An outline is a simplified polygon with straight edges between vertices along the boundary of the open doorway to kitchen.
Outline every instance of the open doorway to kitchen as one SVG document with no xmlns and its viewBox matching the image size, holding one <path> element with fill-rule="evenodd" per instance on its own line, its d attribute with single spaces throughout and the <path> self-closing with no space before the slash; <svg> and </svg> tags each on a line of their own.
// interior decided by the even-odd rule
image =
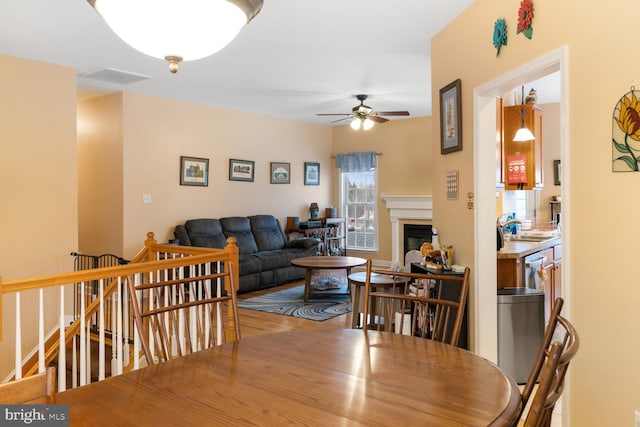
<svg viewBox="0 0 640 427">
<path fill-rule="evenodd" d="M 481 355 L 493 361 L 497 361 L 497 305 L 496 286 L 497 280 L 496 257 L 496 202 L 496 150 L 496 97 L 523 85 L 554 73 L 559 73 L 560 89 L 560 121 L 561 125 L 560 139 L 562 166 L 562 195 L 568 191 L 569 186 L 568 177 L 569 163 L 567 144 L 567 123 L 568 119 L 567 98 L 567 47 L 561 47 L 476 88 L 474 92 L 474 142 L 475 198 L 478 202 L 475 211 L 475 266 L 476 270 L 475 289 L 475 349 Z M 570 224 L 563 224 L 562 232 L 563 247 L 565 252 L 570 252 L 567 236 Z M 563 285 L 565 290 L 570 286 L 567 268 L 563 272 Z M 562 216 L 566 217 L 570 207 L 563 196 Z M 564 254 L 565 264 L 568 256 Z"/>
</svg>

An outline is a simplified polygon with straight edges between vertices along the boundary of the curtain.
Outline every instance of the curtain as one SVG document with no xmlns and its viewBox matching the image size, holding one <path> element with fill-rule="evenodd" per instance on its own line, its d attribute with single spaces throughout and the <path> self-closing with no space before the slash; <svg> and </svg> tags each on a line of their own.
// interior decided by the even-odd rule
<svg viewBox="0 0 640 427">
<path fill-rule="evenodd" d="M 361 172 L 375 169 L 377 164 L 377 157 L 375 152 L 372 151 L 368 152 L 356 152 L 345 154 L 336 154 L 336 167 L 340 169 L 343 172 Z"/>
</svg>

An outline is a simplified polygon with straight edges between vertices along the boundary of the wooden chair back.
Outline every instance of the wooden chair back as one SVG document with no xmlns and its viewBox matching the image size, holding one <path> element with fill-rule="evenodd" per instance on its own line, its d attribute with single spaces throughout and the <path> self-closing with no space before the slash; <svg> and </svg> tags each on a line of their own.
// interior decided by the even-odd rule
<svg viewBox="0 0 640 427">
<path fill-rule="evenodd" d="M 458 345 L 463 318 L 468 295 L 470 270 L 466 268 L 463 275 L 449 275 L 434 273 L 415 273 L 372 268 L 370 259 L 366 264 L 366 274 L 364 300 L 364 323 L 368 324 L 368 318 L 375 319 L 377 314 L 381 321 L 373 323 L 376 329 L 401 333 L 406 330 L 406 321 L 410 322 L 409 328 L 410 334 L 420 336 L 454 345 Z M 391 276 L 400 285 L 392 288 L 386 288 L 373 292 L 370 280 L 372 272 Z M 455 298 L 448 298 L 449 291 L 447 287 L 457 286 L 459 290 Z M 375 303 L 379 308 L 378 313 L 369 313 L 370 306 Z"/>
<path fill-rule="evenodd" d="M 52 395 L 55 391 L 56 377 L 56 367 L 48 367 L 44 372 L 26 377 L 18 380 L 13 380 L 0 385 L 0 404 L 23 404 Z"/>
<path fill-rule="evenodd" d="M 522 416 L 532 396 L 533 392 L 538 380 L 551 346 L 552 341 L 559 341 L 566 345 L 569 338 L 568 333 L 565 328 L 557 328 L 564 302 L 563 298 L 557 298 L 554 302 L 551 314 L 545 329 L 542 342 L 540 346 L 529 375 L 521 394 L 522 403 L 519 418 Z"/>
<path fill-rule="evenodd" d="M 561 395 L 564 388 L 564 381 L 570 362 L 577 353 L 579 346 L 579 337 L 573 325 L 564 317 L 558 315 L 558 323 L 563 329 L 567 331 L 563 336 L 564 342 L 560 342 L 554 341 L 546 352 L 546 359 L 540 377 L 539 384 L 524 424 L 524 427 L 549 427 L 551 423 L 551 419 L 554 407 Z"/>
<path fill-rule="evenodd" d="M 175 277 L 143 284 L 128 283 L 134 314 L 134 318 L 146 360 L 149 365 L 203 350 L 211 347 L 240 339 L 240 330 L 237 312 L 237 294 L 233 271 L 235 267 L 234 262 L 226 261 L 223 266 L 207 264 L 185 272 L 179 268 L 173 271 Z M 224 271 L 210 271 L 217 268 Z"/>
</svg>

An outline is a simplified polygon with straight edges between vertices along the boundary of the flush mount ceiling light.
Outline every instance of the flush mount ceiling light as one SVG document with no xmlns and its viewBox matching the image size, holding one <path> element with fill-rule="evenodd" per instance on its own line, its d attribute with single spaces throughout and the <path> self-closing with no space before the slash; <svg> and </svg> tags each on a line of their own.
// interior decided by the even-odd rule
<svg viewBox="0 0 640 427">
<path fill-rule="evenodd" d="M 243 27 L 259 13 L 263 4 L 263 0 L 87 0 L 90 5 L 100 14 L 114 32 L 125 42 L 140 52 L 156 58 L 168 60 L 171 73 L 177 72 L 179 62 L 200 59 L 211 55 L 222 49 L 234 39 Z"/>
<path fill-rule="evenodd" d="M 525 125 L 525 118 L 524 95 L 524 86 L 522 86 L 521 110 L 521 128 L 517 130 L 517 131 L 513 139 L 514 142 L 523 142 L 533 140 L 536 138 L 529 129 Z"/>
</svg>

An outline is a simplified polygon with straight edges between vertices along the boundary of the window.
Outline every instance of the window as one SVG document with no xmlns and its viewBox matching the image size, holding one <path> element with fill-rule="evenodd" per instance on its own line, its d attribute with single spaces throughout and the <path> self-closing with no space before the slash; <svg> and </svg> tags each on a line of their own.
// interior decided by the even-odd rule
<svg viewBox="0 0 640 427">
<path fill-rule="evenodd" d="M 340 199 L 343 214 L 346 218 L 347 226 L 346 243 L 347 249 L 373 251 L 377 250 L 377 174 L 375 169 L 362 172 L 341 172 L 341 195 Z"/>
</svg>

